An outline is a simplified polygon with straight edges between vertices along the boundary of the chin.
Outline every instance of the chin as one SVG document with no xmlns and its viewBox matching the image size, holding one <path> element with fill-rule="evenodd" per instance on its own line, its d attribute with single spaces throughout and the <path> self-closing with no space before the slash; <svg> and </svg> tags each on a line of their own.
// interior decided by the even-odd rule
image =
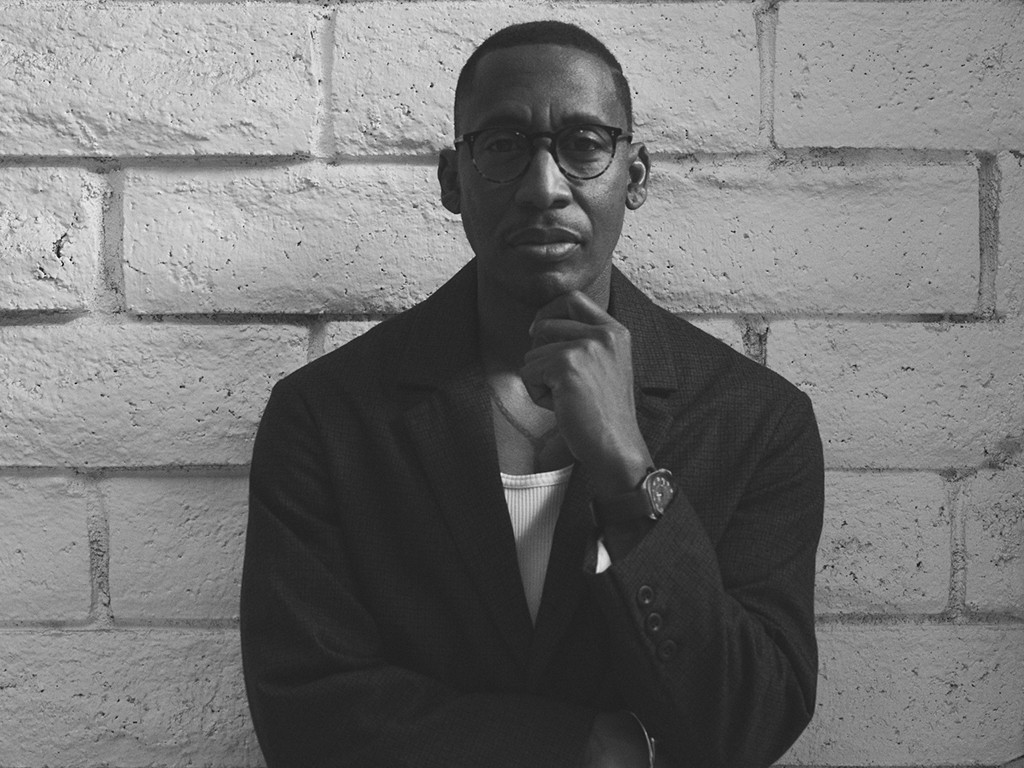
<svg viewBox="0 0 1024 768">
<path fill-rule="evenodd" d="M 597 278 L 592 275 L 582 275 L 574 273 L 562 273 L 555 271 L 549 271 L 532 275 L 528 279 L 517 281 L 506 285 L 509 293 L 524 304 L 538 308 L 545 305 L 556 298 L 573 290 L 578 290 L 589 294 Z"/>
</svg>

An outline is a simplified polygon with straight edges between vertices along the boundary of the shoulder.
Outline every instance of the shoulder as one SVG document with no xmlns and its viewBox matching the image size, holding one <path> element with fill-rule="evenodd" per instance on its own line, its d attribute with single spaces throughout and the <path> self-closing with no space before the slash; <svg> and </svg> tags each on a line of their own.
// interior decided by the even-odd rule
<svg viewBox="0 0 1024 768">
<path fill-rule="evenodd" d="M 664 382 L 674 388 L 684 402 L 711 402 L 741 418 L 763 418 L 789 411 L 812 412 L 808 396 L 782 376 L 684 319 L 656 304 L 623 276 L 618 274 L 612 288 L 617 307 L 625 317 L 621 319 L 630 329 L 634 347 L 634 359 L 642 381 Z"/>
<path fill-rule="evenodd" d="M 476 321 L 475 316 L 475 263 L 470 262 L 427 298 L 410 308 L 377 324 L 360 336 L 309 363 L 283 379 L 280 385 L 312 392 L 326 390 L 337 396 L 350 392 L 366 402 L 387 393 L 400 381 L 409 382 L 437 376 L 438 372 L 456 368 L 475 352 Z"/>
<path fill-rule="evenodd" d="M 338 394 L 348 391 L 371 392 L 383 385 L 390 374 L 391 362 L 401 357 L 408 344 L 409 329 L 414 325 L 418 307 L 414 307 L 376 324 L 357 337 L 311 361 L 283 378 L 279 383 L 280 388 L 313 394 L 324 390 Z"/>
</svg>

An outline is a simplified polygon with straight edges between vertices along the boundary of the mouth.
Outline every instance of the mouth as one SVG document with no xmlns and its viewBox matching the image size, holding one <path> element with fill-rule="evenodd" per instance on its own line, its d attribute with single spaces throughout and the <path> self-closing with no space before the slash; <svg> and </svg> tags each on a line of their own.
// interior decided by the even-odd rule
<svg viewBox="0 0 1024 768">
<path fill-rule="evenodd" d="M 568 256 L 582 243 L 582 238 L 576 233 L 568 229 L 557 227 L 530 227 L 513 232 L 506 240 L 507 244 L 517 251 L 541 260 L 559 260 Z"/>
</svg>

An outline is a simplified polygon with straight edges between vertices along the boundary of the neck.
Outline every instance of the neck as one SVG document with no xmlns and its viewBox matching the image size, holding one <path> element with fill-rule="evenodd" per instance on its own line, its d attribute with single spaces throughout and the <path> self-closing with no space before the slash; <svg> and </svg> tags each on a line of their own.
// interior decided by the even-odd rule
<svg viewBox="0 0 1024 768">
<path fill-rule="evenodd" d="M 525 354 L 533 347 L 529 330 L 538 312 L 547 302 L 537 303 L 524 301 L 510 294 L 499 286 L 489 285 L 478 277 L 477 308 L 479 327 L 479 341 L 481 358 L 488 372 L 518 372 L 523 364 Z M 605 310 L 609 305 L 611 267 L 601 277 L 585 289 L 585 293 Z"/>
</svg>

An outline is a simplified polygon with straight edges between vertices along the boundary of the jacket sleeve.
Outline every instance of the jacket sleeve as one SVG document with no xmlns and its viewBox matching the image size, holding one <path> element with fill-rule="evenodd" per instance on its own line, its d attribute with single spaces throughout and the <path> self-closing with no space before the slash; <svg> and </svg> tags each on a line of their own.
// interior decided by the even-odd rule
<svg viewBox="0 0 1024 768">
<path fill-rule="evenodd" d="M 629 707 L 640 716 L 665 752 L 687 765 L 747 768 L 772 765 L 797 738 L 811 718 L 814 709 L 817 669 L 813 597 L 815 557 L 823 515 L 823 463 L 821 445 L 809 398 L 798 392 L 781 411 L 747 479 L 727 525 L 713 542 L 686 495 L 679 492 L 657 525 L 624 557 L 603 573 L 590 577 L 612 638 L 618 687 Z"/>
<path fill-rule="evenodd" d="M 241 637 L 245 682 L 256 733 L 269 767 L 364 766 L 459 768 L 579 765 L 595 714 L 592 710 L 528 695 L 462 694 L 435 680 L 385 662 L 375 621 L 360 604 L 358 587 L 345 561 L 345 550 L 335 518 L 346 502 L 329 480 L 323 448 L 308 405 L 285 381 L 275 387 L 257 434 L 250 474 L 250 503 L 241 599 Z"/>
</svg>

